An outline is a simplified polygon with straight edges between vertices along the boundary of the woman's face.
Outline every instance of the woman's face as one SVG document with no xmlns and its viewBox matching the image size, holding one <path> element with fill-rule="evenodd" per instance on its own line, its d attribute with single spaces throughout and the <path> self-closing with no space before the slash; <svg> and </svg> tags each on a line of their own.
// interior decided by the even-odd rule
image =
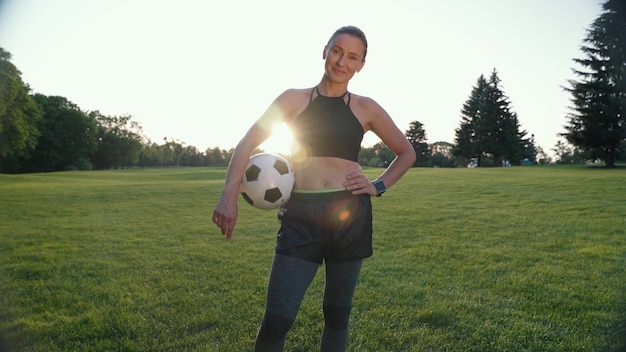
<svg viewBox="0 0 626 352">
<path fill-rule="evenodd" d="M 323 58 L 325 59 L 325 69 L 327 77 L 333 82 L 342 83 L 346 83 L 352 78 L 355 73 L 360 71 L 365 63 L 364 57 L 365 48 L 363 42 L 357 37 L 347 34 L 340 34 L 324 48 Z"/>
</svg>

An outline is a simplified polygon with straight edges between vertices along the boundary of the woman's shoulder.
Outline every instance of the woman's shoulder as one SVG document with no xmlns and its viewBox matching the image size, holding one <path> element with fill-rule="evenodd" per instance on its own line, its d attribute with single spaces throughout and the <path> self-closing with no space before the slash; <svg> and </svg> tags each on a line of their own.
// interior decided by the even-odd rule
<svg viewBox="0 0 626 352">
<path fill-rule="evenodd" d="M 375 100 L 371 97 L 355 94 L 351 92 L 351 106 L 361 111 L 372 113 L 376 113 L 380 110 L 383 110 L 382 106 Z"/>
<path fill-rule="evenodd" d="M 299 105 L 303 101 L 308 101 L 311 93 L 311 88 L 289 88 L 282 92 L 275 100 L 282 105 L 291 105 L 295 104 Z"/>
<path fill-rule="evenodd" d="M 313 88 L 289 88 L 285 90 L 284 90 L 279 97 L 283 97 L 281 96 L 293 98 L 304 97 L 309 97 L 311 93 Z"/>
<path fill-rule="evenodd" d="M 372 98 L 367 96 L 357 94 L 350 92 L 351 97 L 351 101 L 355 102 L 357 104 L 370 108 L 374 106 L 379 106 L 375 99 Z"/>
<path fill-rule="evenodd" d="M 304 109 L 308 103 L 311 95 L 312 88 L 289 88 L 282 92 L 276 99 L 275 103 L 280 106 L 285 113 L 287 118 L 290 118 L 296 115 Z"/>
</svg>

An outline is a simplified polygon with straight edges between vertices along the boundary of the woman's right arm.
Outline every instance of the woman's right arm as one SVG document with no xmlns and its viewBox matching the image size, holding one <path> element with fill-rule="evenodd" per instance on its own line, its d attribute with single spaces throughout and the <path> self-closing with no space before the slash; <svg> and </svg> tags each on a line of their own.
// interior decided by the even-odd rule
<svg viewBox="0 0 626 352">
<path fill-rule="evenodd" d="M 290 95 L 287 90 L 277 98 L 264 113 L 250 128 L 237 145 L 232 155 L 227 172 L 223 192 L 214 210 L 212 220 L 221 230 L 222 235 L 226 236 L 226 240 L 230 240 L 236 225 L 238 213 L 238 196 L 240 192 L 240 187 L 244 172 L 252 152 L 256 148 L 270 136 L 275 126 L 285 120 L 284 108 L 280 108 L 288 101 Z"/>
</svg>

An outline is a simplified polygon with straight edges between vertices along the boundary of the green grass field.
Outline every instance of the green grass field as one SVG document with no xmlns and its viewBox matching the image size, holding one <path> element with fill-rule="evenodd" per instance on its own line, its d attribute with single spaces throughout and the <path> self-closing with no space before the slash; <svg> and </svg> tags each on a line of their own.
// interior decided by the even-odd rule
<svg viewBox="0 0 626 352">
<path fill-rule="evenodd" d="M 357 292 L 351 322 L 350 351 L 626 351 L 626 169 L 595 169 L 580 167 L 523 167 L 480 169 L 415 169 L 381 198 L 374 198 L 374 256 L 366 260 Z M 12 351 L 250 351 L 263 312 L 266 286 L 277 229 L 276 212 L 253 209 L 241 199 L 240 217 L 234 239 L 226 242 L 210 220 L 226 171 L 222 168 L 174 168 L 14 175 L 0 175 L 0 335 Z M 322 326 L 321 298 L 324 274 L 321 270 L 308 292 L 287 344 L 287 351 L 315 352 Z M 373 179 L 381 169 L 365 169 Z"/>
</svg>

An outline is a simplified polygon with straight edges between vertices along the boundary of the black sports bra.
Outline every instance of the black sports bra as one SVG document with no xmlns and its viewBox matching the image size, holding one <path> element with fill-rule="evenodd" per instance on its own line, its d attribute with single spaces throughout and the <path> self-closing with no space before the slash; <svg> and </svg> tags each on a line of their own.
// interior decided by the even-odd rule
<svg viewBox="0 0 626 352">
<path fill-rule="evenodd" d="M 337 157 L 352 161 L 358 162 L 358 157 L 364 133 L 363 127 L 349 107 L 351 97 L 349 91 L 339 97 L 327 97 L 320 94 L 317 85 L 311 92 L 309 103 L 305 109 L 290 122 L 290 127 L 294 140 L 299 143 L 299 147 L 303 148 L 300 152 L 293 150 L 298 154 L 303 153 L 307 156 Z M 313 99 L 314 90 L 318 97 Z M 348 102 L 343 100 L 348 94 Z"/>
</svg>

